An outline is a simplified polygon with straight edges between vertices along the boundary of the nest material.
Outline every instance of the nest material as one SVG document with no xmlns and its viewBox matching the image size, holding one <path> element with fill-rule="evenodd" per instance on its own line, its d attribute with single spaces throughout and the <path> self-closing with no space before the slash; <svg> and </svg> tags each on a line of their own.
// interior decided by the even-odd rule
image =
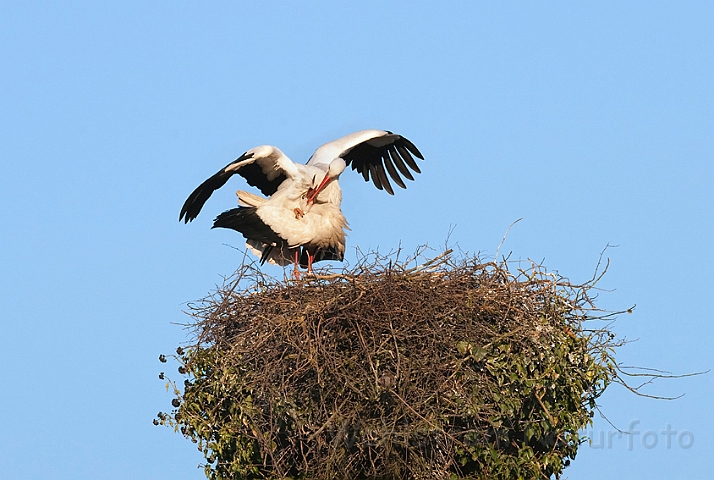
<svg viewBox="0 0 714 480">
<path fill-rule="evenodd" d="M 208 478 L 547 478 L 560 475 L 582 441 L 577 432 L 589 424 L 595 401 L 613 377 L 608 331 L 583 329 L 582 323 L 593 308 L 587 293 L 591 285 L 575 287 L 534 265 L 514 277 L 505 264 L 481 263 L 475 258 L 455 261 L 447 254 L 425 267 L 408 269 L 405 265 L 361 264 L 351 272 L 286 283 L 270 280 L 248 267 L 209 298 L 191 308 L 197 340 L 191 348 L 179 349 L 180 371 L 187 376 L 183 393 L 176 391 L 181 406 L 170 415 L 160 414 L 162 423 L 174 424 L 206 454 Z"/>
</svg>

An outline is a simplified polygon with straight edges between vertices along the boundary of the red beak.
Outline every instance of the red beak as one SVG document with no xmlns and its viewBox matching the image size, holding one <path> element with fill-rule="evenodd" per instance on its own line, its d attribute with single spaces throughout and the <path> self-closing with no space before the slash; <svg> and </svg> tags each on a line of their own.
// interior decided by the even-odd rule
<svg viewBox="0 0 714 480">
<path fill-rule="evenodd" d="M 330 180 L 330 177 L 326 174 L 319 186 L 315 189 L 310 189 L 308 192 L 306 204 L 308 205 L 313 204 L 317 196 L 320 192 L 327 184 Z"/>
</svg>

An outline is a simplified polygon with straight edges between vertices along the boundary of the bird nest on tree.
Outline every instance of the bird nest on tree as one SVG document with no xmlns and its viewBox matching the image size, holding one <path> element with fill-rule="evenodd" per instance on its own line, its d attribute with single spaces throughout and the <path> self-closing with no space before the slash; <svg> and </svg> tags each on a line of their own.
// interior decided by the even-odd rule
<svg viewBox="0 0 714 480">
<path fill-rule="evenodd" d="M 262 274 L 252 266 L 244 266 L 212 295 L 191 306 L 193 340 L 176 354 L 184 385 L 168 380 L 176 395 L 173 412 L 160 413 L 155 423 L 171 425 L 197 444 L 206 457 L 205 474 L 211 479 L 296 478 L 386 478 L 558 478 L 584 439 L 577 433 L 590 424 L 596 400 L 618 373 L 613 359 L 614 335 L 605 329 L 586 328 L 585 320 L 607 316 L 595 309 L 589 293 L 597 279 L 577 286 L 535 264 L 511 273 L 507 263 L 481 263 L 477 257 L 456 258 L 449 252 L 414 268 L 414 257 L 403 264 L 375 254 L 366 256 L 358 265 L 339 274 L 319 275 L 299 281 L 278 281 Z"/>
</svg>

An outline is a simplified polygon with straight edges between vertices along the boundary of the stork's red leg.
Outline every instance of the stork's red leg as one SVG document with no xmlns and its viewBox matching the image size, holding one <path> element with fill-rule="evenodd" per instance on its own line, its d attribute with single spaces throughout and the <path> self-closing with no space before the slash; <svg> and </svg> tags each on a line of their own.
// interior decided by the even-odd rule
<svg viewBox="0 0 714 480">
<path fill-rule="evenodd" d="M 296 248 L 295 250 L 294 248 L 294 275 L 296 280 L 300 280 L 299 262 L 299 258 L 300 248 Z"/>
<path fill-rule="evenodd" d="M 308 273 L 313 273 L 312 270 L 312 265 L 314 260 L 314 256 L 316 256 L 308 250 L 308 267 L 307 269 Z"/>
</svg>

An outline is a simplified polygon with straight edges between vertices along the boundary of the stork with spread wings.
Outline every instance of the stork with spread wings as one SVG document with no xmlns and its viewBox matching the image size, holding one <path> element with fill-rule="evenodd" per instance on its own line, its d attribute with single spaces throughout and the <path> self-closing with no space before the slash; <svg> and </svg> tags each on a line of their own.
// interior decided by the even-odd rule
<svg viewBox="0 0 714 480">
<path fill-rule="evenodd" d="M 320 146 L 305 164 L 295 163 L 276 147 L 264 145 L 249 150 L 197 187 L 184 203 L 179 219 L 187 223 L 195 219 L 213 192 L 223 186 L 233 174 L 239 174 L 252 186 L 257 187 L 267 198 L 244 191 L 237 192 L 241 206 L 221 213 L 214 221 L 213 227 L 228 228 L 238 231 L 246 238 L 248 247 L 261 258 L 261 263 L 268 262 L 282 265 L 295 264 L 295 277 L 299 279 L 299 265 L 311 271 L 313 262 L 325 260 L 343 260 L 345 248 L 345 229 L 349 228 L 340 207 L 342 195 L 338 179 L 347 166 L 362 174 L 366 181 L 372 180 L 376 188 L 394 194 L 390 179 L 401 188 L 407 188 L 402 178 L 413 180 L 412 172 L 421 173 L 414 157 L 424 160 L 423 156 L 412 142 L 401 136 L 384 130 L 362 130 Z"/>
</svg>

